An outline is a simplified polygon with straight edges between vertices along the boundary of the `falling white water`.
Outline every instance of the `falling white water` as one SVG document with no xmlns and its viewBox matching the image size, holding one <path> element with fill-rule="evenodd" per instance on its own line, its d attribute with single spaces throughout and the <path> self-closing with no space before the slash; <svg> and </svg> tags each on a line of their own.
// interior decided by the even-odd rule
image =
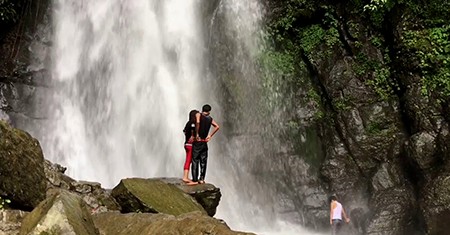
<svg viewBox="0 0 450 235">
<path fill-rule="evenodd" d="M 202 57 L 203 45 L 196 10 L 200 1 L 185 1 L 169 0 L 159 1 L 137 0 L 130 1 L 116 0 L 63 0 L 55 2 L 54 19 L 55 28 L 53 76 L 57 90 L 51 103 L 54 119 L 43 144 L 46 156 L 68 167 L 68 174 L 78 179 L 101 181 L 105 187 L 113 187 L 121 178 L 136 176 L 144 177 L 165 176 L 179 176 L 182 171 L 180 167 L 184 159 L 182 130 L 190 109 L 197 108 L 204 102 L 201 96 Z"/>
<path fill-rule="evenodd" d="M 213 103 L 213 117 L 220 123 L 220 107 L 214 106 L 220 98 L 209 94 L 204 81 L 207 68 L 203 27 L 200 10 L 204 0 L 55 0 L 54 5 L 54 34 L 52 75 L 54 91 L 49 94 L 49 123 L 39 135 L 46 158 L 68 167 L 67 174 L 76 179 L 101 182 L 104 187 L 113 187 L 124 177 L 181 177 L 184 155 L 182 129 L 191 109 L 199 109 L 203 103 Z M 237 161 L 249 151 L 238 141 L 231 139 L 226 152 L 218 153 L 220 143 L 212 141 L 207 179 L 221 188 L 223 195 L 217 217 L 223 218 L 233 229 L 251 231 L 261 234 L 310 234 L 299 226 L 278 220 L 275 212 L 270 210 L 270 202 L 265 199 L 271 195 L 252 195 L 258 200 L 246 201 L 241 199 L 242 185 L 237 185 L 243 178 L 251 178 L 238 166 L 217 161 L 214 157 L 234 157 Z M 224 0 L 219 3 L 226 13 L 228 29 L 235 34 L 240 46 L 236 60 L 243 51 L 252 56 L 257 53 L 260 43 L 257 34 L 262 13 L 258 0 Z"/>
<path fill-rule="evenodd" d="M 226 138 L 226 143 L 210 142 L 213 147 L 211 156 L 220 157 L 221 161 L 215 160 L 211 164 L 214 173 L 210 178 L 222 188 L 223 198 L 216 217 L 224 218 L 234 229 L 254 232 L 258 234 L 273 235 L 308 234 L 318 234 L 306 230 L 299 225 L 280 220 L 273 208 L 273 199 L 270 194 L 270 190 L 264 189 L 264 182 L 253 182 L 258 179 L 250 173 L 246 167 L 247 162 L 252 161 L 247 158 L 253 158 L 265 155 L 260 136 L 255 136 L 250 133 L 240 136 L 230 136 Z M 220 2 L 215 14 L 223 14 L 225 18 L 226 30 L 222 34 L 234 40 L 234 49 L 231 53 L 234 57 L 232 61 L 239 71 L 246 94 L 243 94 L 248 104 L 242 104 L 251 110 L 251 107 L 258 107 L 255 101 L 261 98 L 258 94 L 258 89 L 261 85 L 261 80 L 258 74 L 258 69 L 255 62 L 264 45 L 262 41 L 262 30 L 263 10 L 258 0 L 227 0 Z M 254 128 L 252 124 L 254 113 L 248 112 L 243 114 L 240 121 L 250 125 L 250 129 L 259 127 L 262 123 L 254 123 Z M 242 123 L 236 123 L 242 130 Z M 218 145 L 223 145 L 220 149 Z M 222 152 L 217 152 L 218 148 Z"/>
</svg>

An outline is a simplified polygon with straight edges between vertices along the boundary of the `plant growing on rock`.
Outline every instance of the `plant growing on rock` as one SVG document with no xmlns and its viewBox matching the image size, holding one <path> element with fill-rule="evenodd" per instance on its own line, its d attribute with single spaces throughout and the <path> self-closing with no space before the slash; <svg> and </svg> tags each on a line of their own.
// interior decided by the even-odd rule
<svg viewBox="0 0 450 235">
<path fill-rule="evenodd" d="M 0 195 L 0 210 L 4 209 L 6 205 L 6 204 L 10 204 L 12 202 L 8 199 L 2 198 Z"/>
</svg>

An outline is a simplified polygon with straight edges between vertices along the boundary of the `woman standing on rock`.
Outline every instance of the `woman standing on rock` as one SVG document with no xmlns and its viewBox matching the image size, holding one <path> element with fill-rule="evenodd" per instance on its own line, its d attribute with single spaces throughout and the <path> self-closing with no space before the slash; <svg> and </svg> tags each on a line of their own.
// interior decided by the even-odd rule
<svg viewBox="0 0 450 235">
<path fill-rule="evenodd" d="M 200 112 L 197 110 L 191 110 L 189 113 L 189 119 L 184 128 L 183 131 L 185 135 L 185 141 L 184 146 L 186 153 L 186 158 L 184 166 L 183 182 L 187 183 L 189 185 L 194 185 L 198 183 L 193 181 L 189 179 L 188 174 L 189 176 L 189 170 L 192 158 L 192 145 L 194 141 L 195 135 L 195 126 L 196 114 Z"/>
</svg>

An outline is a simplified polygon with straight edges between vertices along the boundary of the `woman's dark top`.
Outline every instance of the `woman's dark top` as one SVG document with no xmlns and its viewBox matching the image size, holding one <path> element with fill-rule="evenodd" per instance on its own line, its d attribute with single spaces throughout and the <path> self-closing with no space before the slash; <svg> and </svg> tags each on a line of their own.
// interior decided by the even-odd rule
<svg viewBox="0 0 450 235">
<path fill-rule="evenodd" d="M 185 144 L 189 142 L 189 138 L 192 136 L 196 137 L 195 136 L 193 133 L 195 133 L 195 126 L 194 122 L 188 121 L 185 126 L 183 130 L 183 131 L 185 135 Z"/>
</svg>

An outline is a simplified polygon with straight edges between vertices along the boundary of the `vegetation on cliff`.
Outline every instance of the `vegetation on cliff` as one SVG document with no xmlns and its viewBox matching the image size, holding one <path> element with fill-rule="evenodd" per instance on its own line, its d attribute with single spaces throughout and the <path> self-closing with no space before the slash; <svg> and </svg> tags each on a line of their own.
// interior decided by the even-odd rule
<svg viewBox="0 0 450 235">
<path fill-rule="evenodd" d="M 269 2 L 271 10 L 267 26 L 267 39 L 269 46 L 263 57 L 263 64 L 266 69 L 277 74 L 268 79 L 267 84 L 281 84 L 285 87 L 291 88 L 305 83 L 307 69 L 328 58 L 341 48 L 345 49 L 349 56 L 356 58 L 357 63 L 354 67 L 354 71 L 358 77 L 365 77 L 365 83 L 373 87 L 382 99 L 387 99 L 402 89 L 394 73 L 398 72 L 397 64 L 392 61 L 398 59 L 399 52 L 405 53 L 413 58 L 417 65 L 414 69 L 421 75 L 421 85 L 423 94 L 435 97 L 444 102 L 450 95 L 450 28 L 447 23 L 450 13 L 450 2 L 434 0 L 426 2 L 420 2 L 409 0 L 378 0 L 364 1 L 360 0 L 346 1 L 340 1 L 337 5 L 334 1 L 283 0 L 279 3 Z M 377 55 L 372 51 L 368 51 L 365 43 L 378 48 L 382 55 Z M 311 98 L 317 97 L 312 90 L 309 94 Z M 393 42 L 397 37 L 402 41 Z M 335 108 L 344 107 L 341 103 Z M 283 79 L 278 82 L 273 78 Z"/>
</svg>

